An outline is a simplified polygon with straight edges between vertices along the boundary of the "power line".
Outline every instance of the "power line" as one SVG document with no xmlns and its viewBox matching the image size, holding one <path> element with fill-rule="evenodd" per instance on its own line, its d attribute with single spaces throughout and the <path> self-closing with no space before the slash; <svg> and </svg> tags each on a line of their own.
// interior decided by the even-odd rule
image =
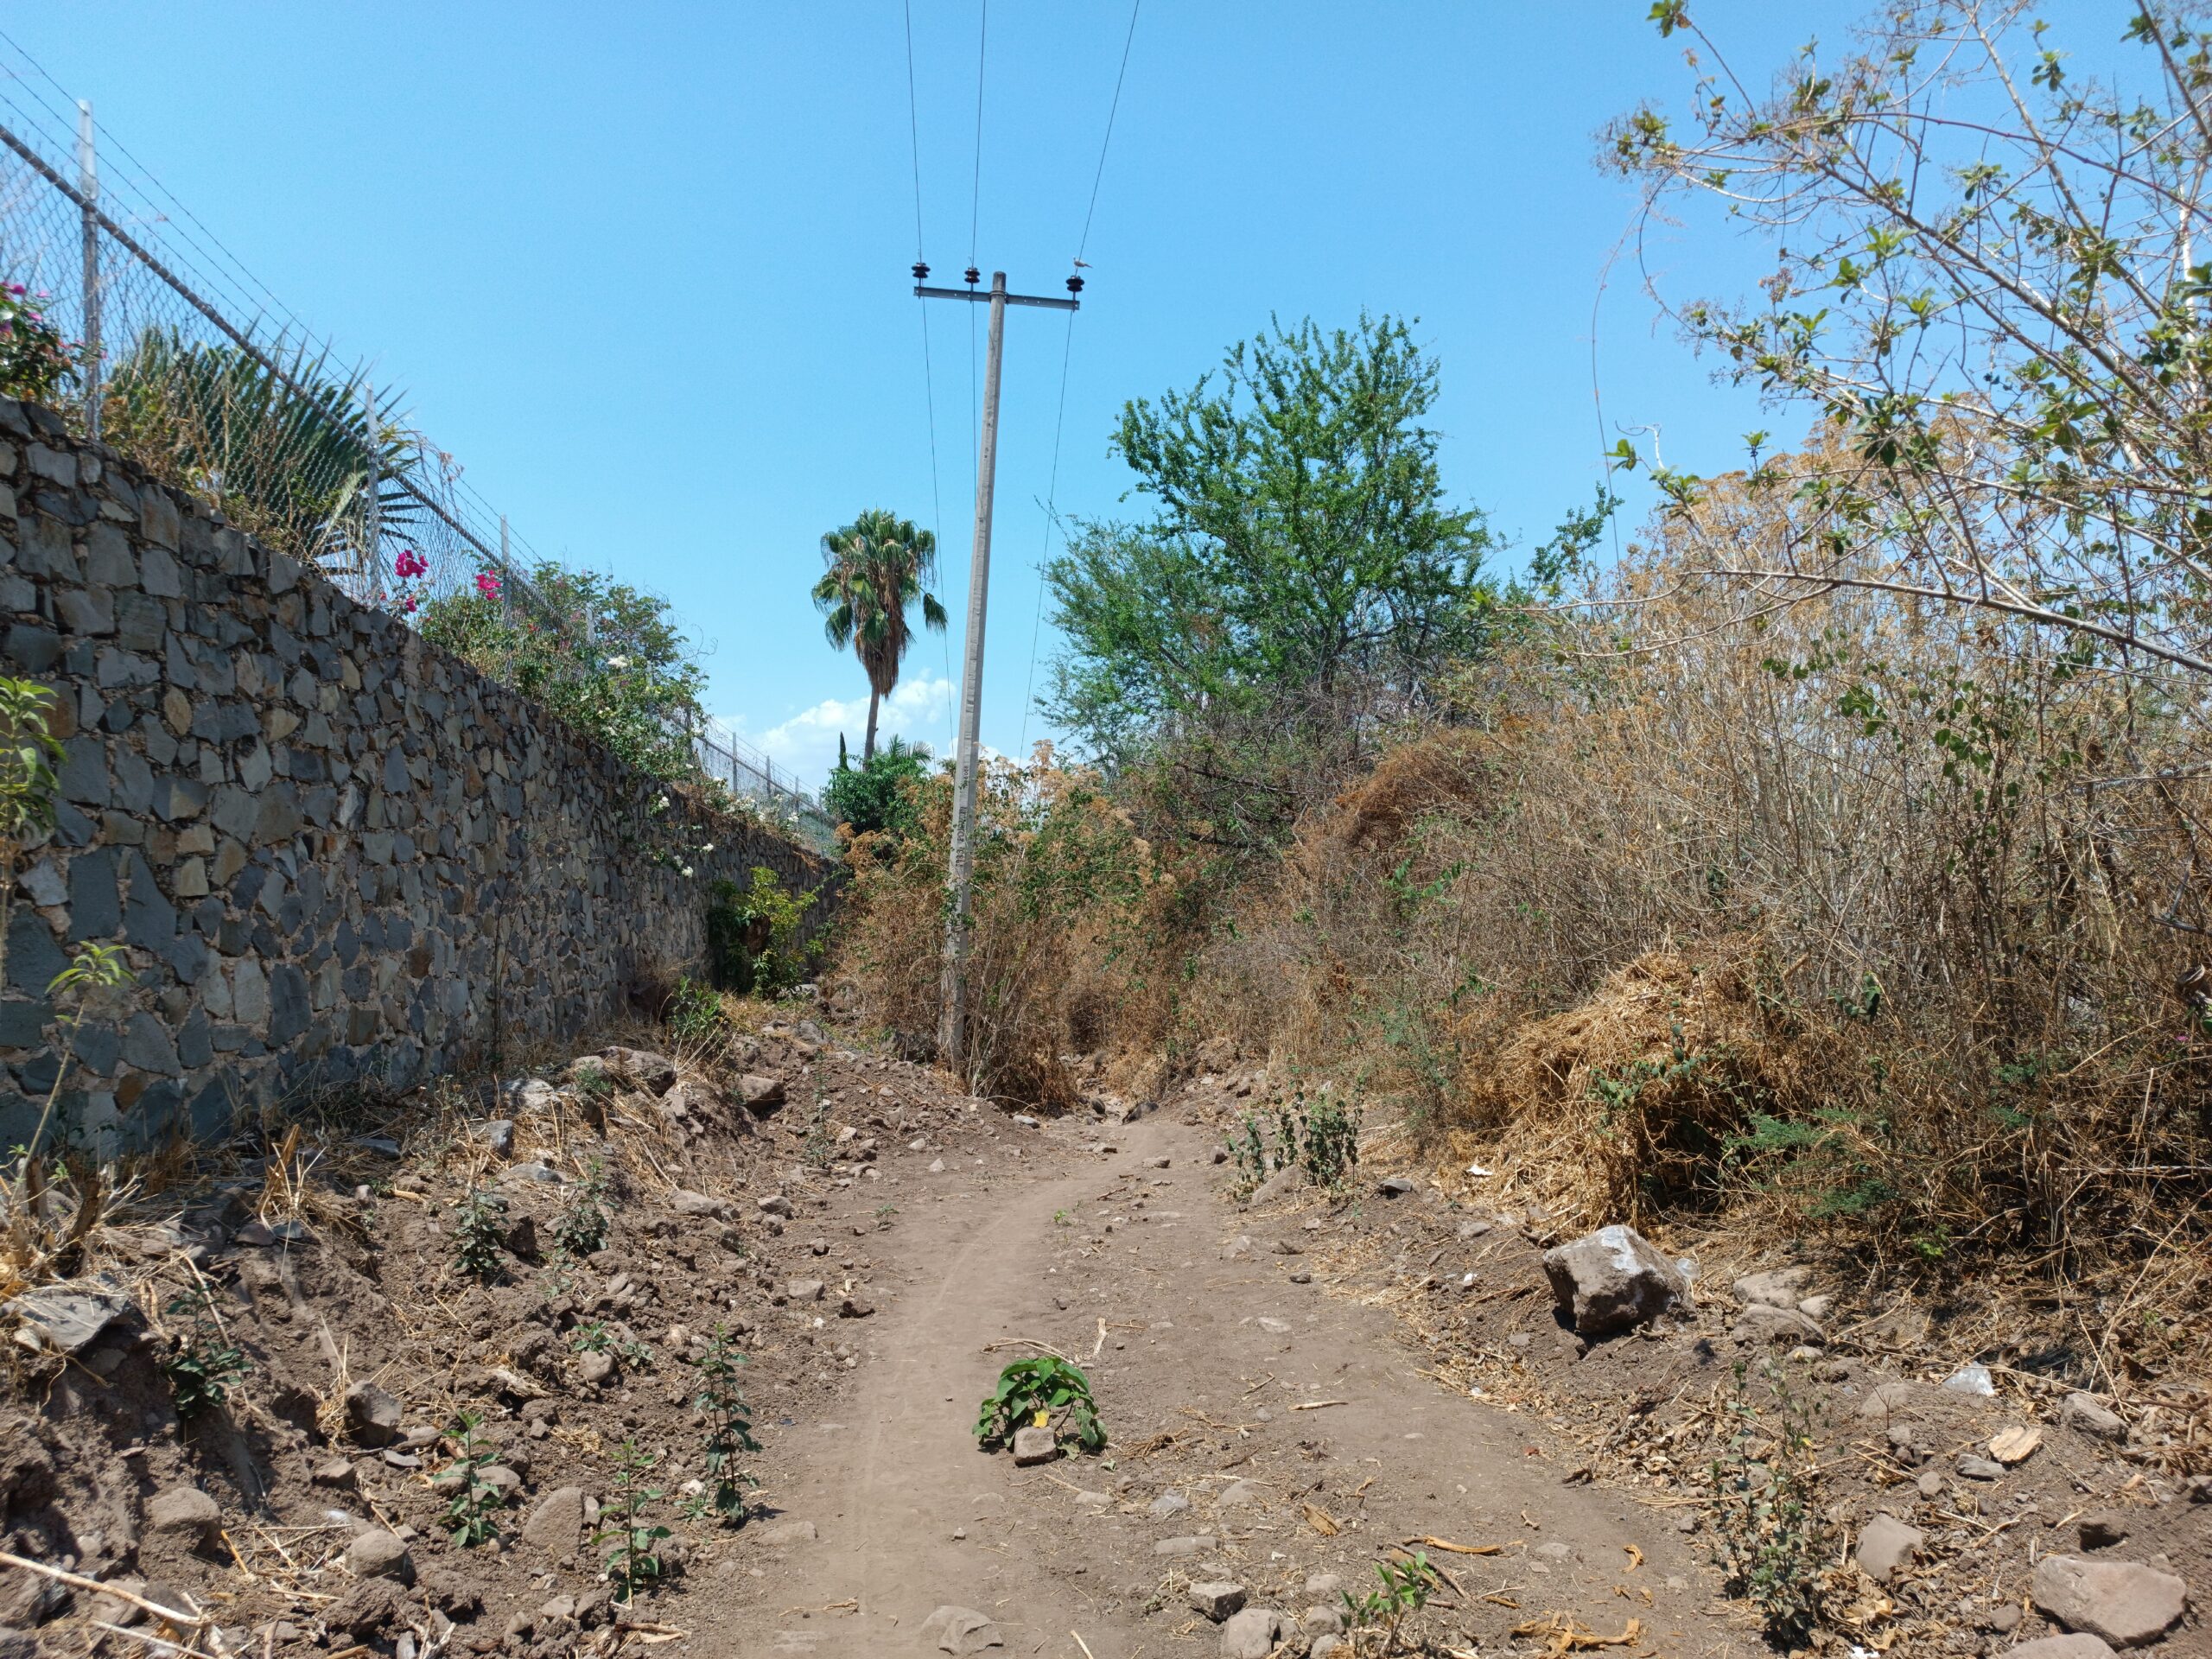
<svg viewBox="0 0 2212 1659">
<path fill-rule="evenodd" d="M 984 101 L 984 75 L 988 35 L 988 0 L 982 0 L 979 37 L 974 172 L 971 186 L 971 234 L 969 267 L 975 268 L 977 250 L 980 198 L 980 176 Z"/>
<path fill-rule="evenodd" d="M 980 179 L 987 57 L 988 0 L 980 0 L 978 58 L 973 174 L 971 181 L 971 230 L 970 255 L 965 276 L 971 288 L 978 278 L 977 255 L 980 207 Z M 970 308 L 971 434 L 970 454 L 980 454 L 980 385 L 978 370 L 976 308 Z"/>
<path fill-rule="evenodd" d="M 1021 732 L 1016 758 L 1027 749 L 1027 730 L 1033 705 L 1034 674 L 1040 637 L 1045 588 L 1045 569 L 1056 518 L 1057 469 L 1059 463 L 1072 340 L 1074 312 L 1068 315 L 1052 461 L 1046 503 L 1043 546 L 1037 567 L 1039 582 L 1027 675 L 1025 685 Z"/>
<path fill-rule="evenodd" d="M 1128 61 L 1141 0 L 1133 0 L 1131 14 L 1098 162 L 1076 258 L 1079 264 L 1085 249 L 1097 200 Z"/>
<path fill-rule="evenodd" d="M 1053 450 L 1044 512 L 1043 540 L 1037 568 L 1039 582 L 1023 708 L 1020 748 L 1027 750 L 1027 728 L 1033 708 L 1034 673 L 1041 636 L 1041 623 L 1046 589 L 1045 571 L 1049 557 L 1052 532 L 1058 523 L 1056 509 L 1057 473 L 1060 457 L 1072 341 L 1073 313 L 1070 315 L 1065 344 Z M 1134 0 L 1125 40 L 1077 255 L 1075 263 L 1080 268 L 1095 213 L 1142 0 Z"/>
<path fill-rule="evenodd" d="M 918 281 L 925 270 L 922 188 L 919 166 L 918 100 L 912 22 L 912 0 L 906 0 L 905 16 L 907 75 L 910 108 L 910 137 L 917 236 L 916 273 Z M 933 365 L 926 307 L 923 307 L 921 322 L 932 494 L 931 538 L 942 547 L 942 517 L 939 465 L 934 414 Z M 949 629 L 940 632 L 944 681 L 950 685 Z M 948 733 L 951 728 L 952 709 L 948 699 Z"/>
</svg>

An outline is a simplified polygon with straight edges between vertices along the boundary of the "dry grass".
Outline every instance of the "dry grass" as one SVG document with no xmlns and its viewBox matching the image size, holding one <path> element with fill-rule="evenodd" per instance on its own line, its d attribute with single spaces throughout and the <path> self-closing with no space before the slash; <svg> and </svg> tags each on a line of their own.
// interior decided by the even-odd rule
<svg viewBox="0 0 2212 1659">
<path fill-rule="evenodd" d="M 1729 592 L 1686 582 L 1666 534 L 1516 648 L 1470 672 L 1454 721 L 1400 731 L 1370 773 L 1300 817 L 1280 856 L 1224 888 L 1198 880 L 1198 835 L 1147 812 L 1142 779 L 1117 784 L 1141 881 L 1059 883 L 1048 906 L 1020 901 L 1077 843 L 1035 834 L 1050 813 L 1020 821 L 1020 879 L 982 908 L 977 957 L 1022 988 L 1010 1003 L 1030 1053 L 1096 1052 L 1131 1088 L 1153 1089 L 1201 1048 L 1338 1080 L 1417 1143 L 1494 1166 L 1561 1219 L 1823 1236 L 1884 1282 L 1974 1273 L 2091 1286 L 2106 1299 L 2095 1328 L 2073 1334 L 2117 1380 L 2171 1363 L 2170 1322 L 2212 1293 L 2212 1030 L 2202 960 L 2212 960 L 2212 762 L 2202 687 L 2050 636 L 1943 607 L 1837 592 L 1754 617 Z M 930 1028 L 942 844 L 925 836 L 897 883 L 861 876 L 844 957 L 881 1024 Z M 1698 530 L 1755 544 L 1798 509 L 1781 494 L 1750 500 L 1722 485 Z"/>
</svg>

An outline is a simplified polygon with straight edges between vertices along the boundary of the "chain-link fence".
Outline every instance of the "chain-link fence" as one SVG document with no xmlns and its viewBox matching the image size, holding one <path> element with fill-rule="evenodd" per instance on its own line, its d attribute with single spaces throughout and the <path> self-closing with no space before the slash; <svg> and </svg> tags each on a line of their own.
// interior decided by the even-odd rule
<svg viewBox="0 0 2212 1659">
<path fill-rule="evenodd" d="M 165 479 L 211 499 L 234 525 L 313 565 L 357 600 L 410 616 L 441 596 L 493 596 L 509 614 L 567 637 L 576 626 L 531 583 L 541 558 L 465 480 L 460 463 L 409 420 L 391 388 L 376 386 L 281 303 L 105 129 L 0 35 L 0 362 L 9 382 Z M 826 849 L 833 827 L 811 795 L 718 722 L 690 730 L 702 771 Z"/>
</svg>

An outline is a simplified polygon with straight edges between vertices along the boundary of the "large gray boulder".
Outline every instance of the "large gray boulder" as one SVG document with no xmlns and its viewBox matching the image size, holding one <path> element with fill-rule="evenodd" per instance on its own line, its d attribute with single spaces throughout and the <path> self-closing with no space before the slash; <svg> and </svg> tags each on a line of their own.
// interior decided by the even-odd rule
<svg viewBox="0 0 2212 1659">
<path fill-rule="evenodd" d="M 2039 1560 L 2031 1580 L 2031 1596 L 2038 1609 L 2073 1630 L 2089 1632 L 2119 1649 L 2142 1646 L 2156 1641 L 2181 1620 L 2187 1599 L 2187 1586 L 2181 1577 L 2137 1563 L 2054 1554 Z"/>
<path fill-rule="evenodd" d="M 1581 1336 L 1605 1336 L 1647 1324 L 1673 1308 L 1690 1306 L 1689 1289 L 1672 1264 L 1631 1227 L 1616 1224 L 1547 1251 L 1542 1261 L 1558 1306 Z"/>
</svg>

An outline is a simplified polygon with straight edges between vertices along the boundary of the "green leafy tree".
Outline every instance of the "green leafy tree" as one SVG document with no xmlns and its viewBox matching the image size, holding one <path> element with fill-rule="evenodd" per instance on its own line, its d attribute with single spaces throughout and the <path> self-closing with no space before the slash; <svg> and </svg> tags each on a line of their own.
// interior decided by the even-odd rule
<svg viewBox="0 0 2212 1659">
<path fill-rule="evenodd" d="M 882 750 L 853 767 L 841 753 L 839 767 L 831 774 L 823 794 L 823 804 L 834 817 L 857 834 L 887 831 L 902 836 L 913 833 L 918 825 L 920 810 L 918 788 L 928 773 L 932 755 L 926 746 L 909 744 L 894 734 Z"/>
<path fill-rule="evenodd" d="M 812 599 L 825 616 L 824 632 L 834 649 L 853 648 L 868 679 L 871 693 L 862 761 L 874 756 L 880 704 L 895 688 L 912 636 L 907 613 L 918 602 L 925 626 L 943 632 L 948 623 L 943 606 L 925 587 L 936 575 L 935 536 L 883 509 L 863 512 L 852 524 L 822 537 L 824 573 L 812 590 Z"/>
<path fill-rule="evenodd" d="M 1448 504 L 1427 416 L 1438 394 L 1439 372 L 1402 319 L 1363 315 L 1356 328 L 1325 332 L 1310 320 L 1232 346 L 1220 370 L 1190 390 L 1126 405 L 1113 442 L 1159 510 L 1147 523 L 1086 523 L 1045 574 L 1067 645 L 1046 712 L 1108 756 L 1182 718 L 1218 709 L 1267 708 L 1288 695 L 1335 706 L 1347 695 L 1370 709 L 1416 709 L 1431 702 L 1440 670 L 1484 646 L 1490 597 L 1478 574 L 1490 539 L 1480 512 Z"/>
<path fill-rule="evenodd" d="M 2115 661 L 2212 670 L 2212 515 L 2202 485 L 2212 466 L 2212 265 L 2200 253 L 2212 151 L 2212 41 L 2200 7 L 2156 3 L 2107 15 L 2124 43 L 2095 42 L 2109 73 L 2077 74 L 2062 41 L 2026 8 L 1977 0 L 1920 0 L 1878 10 L 1845 50 L 1808 45 L 1774 77 L 1736 63 L 1680 0 L 1662 0 L 1650 13 L 1663 33 L 1691 36 L 1693 82 L 1684 119 L 1649 103 L 1614 124 L 1605 157 L 1647 190 L 1647 219 L 1747 231 L 1772 258 L 1754 296 L 1684 300 L 1652 291 L 1738 381 L 1815 416 L 1810 470 L 1761 459 L 1764 433 L 1750 435 L 1751 481 L 1795 495 L 1797 520 L 1781 547 L 1746 547 L 1710 525 L 1695 569 L 1742 594 L 1746 615 L 1840 586 L 1983 608 L 2088 638 Z M 1706 492 L 1699 477 L 1656 467 L 1656 480 L 1688 523 Z M 1643 460 L 1624 440 L 1615 458 L 1630 467 Z"/>
<path fill-rule="evenodd" d="M 594 572 L 573 570 L 547 560 L 528 573 L 536 603 L 525 604 L 492 579 L 476 589 L 431 600 L 419 612 L 422 635 L 530 697 L 634 766 L 661 778 L 691 778 L 700 770 L 690 733 L 702 717 L 702 673 L 665 600 Z"/>
</svg>

